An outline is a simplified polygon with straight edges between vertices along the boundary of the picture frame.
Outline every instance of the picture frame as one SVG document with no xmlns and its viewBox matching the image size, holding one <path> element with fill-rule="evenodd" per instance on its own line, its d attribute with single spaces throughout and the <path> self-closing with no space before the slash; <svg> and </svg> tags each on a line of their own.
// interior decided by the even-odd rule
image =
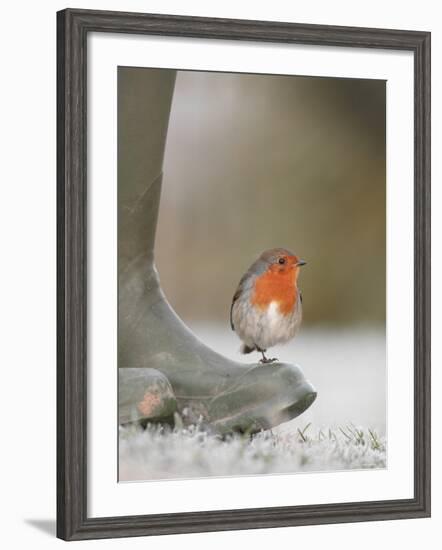
<svg viewBox="0 0 442 550">
<path fill-rule="evenodd" d="M 424 32 L 256 21 L 67 9 L 57 13 L 57 381 L 57 536 L 65 540 L 74 540 L 293 526 L 426 517 L 430 515 L 430 176 L 430 33 Z M 267 507 L 160 514 L 90 517 L 87 512 L 88 482 L 87 450 L 88 446 L 88 384 L 87 357 L 88 343 L 87 186 L 87 95 L 88 59 L 87 38 L 90 33 L 117 33 L 192 38 L 393 50 L 412 52 L 414 59 L 414 497 L 405 499 L 277 507 Z"/>
</svg>

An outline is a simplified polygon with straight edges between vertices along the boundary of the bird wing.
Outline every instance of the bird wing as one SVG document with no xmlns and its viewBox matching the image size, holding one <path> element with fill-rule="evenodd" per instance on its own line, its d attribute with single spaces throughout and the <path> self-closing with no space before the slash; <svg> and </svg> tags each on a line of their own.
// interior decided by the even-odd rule
<svg viewBox="0 0 442 550">
<path fill-rule="evenodd" d="M 239 297 L 241 293 L 241 289 L 240 287 L 241 283 L 240 283 L 233 297 L 230 310 L 230 322 L 231 328 L 234 332 L 235 330 L 235 329 L 233 321 L 233 308 L 235 303 Z"/>
<path fill-rule="evenodd" d="M 231 328 L 234 332 L 235 329 L 233 321 L 233 308 L 235 303 L 244 292 L 250 291 L 253 285 L 253 281 L 256 277 L 256 274 L 252 271 L 253 265 L 245 274 L 244 274 L 239 283 L 232 300 L 230 311 L 230 322 Z"/>
</svg>

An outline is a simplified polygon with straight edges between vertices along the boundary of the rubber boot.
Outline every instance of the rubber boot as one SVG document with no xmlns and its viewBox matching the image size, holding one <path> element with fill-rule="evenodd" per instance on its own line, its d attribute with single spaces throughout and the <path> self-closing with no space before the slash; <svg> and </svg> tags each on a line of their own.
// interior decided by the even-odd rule
<svg viewBox="0 0 442 550">
<path fill-rule="evenodd" d="M 154 369 L 163 375 L 170 384 L 176 403 L 176 412 L 185 424 L 199 422 L 222 434 L 233 432 L 253 433 L 295 418 L 308 408 L 316 398 L 316 392 L 298 366 L 283 363 L 261 364 L 247 364 L 227 359 L 200 342 L 175 313 L 162 292 L 157 271 L 154 264 L 154 245 L 161 189 L 163 159 L 175 79 L 175 71 L 158 69 L 118 68 L 118 232 L 119 322 L 118 351 L 120 390 L 124 389 L 125 417 L 134 420 L 147 418 L 142 412 L 149 384 L 145 385 L 141 394 L 134 386 L 141 382 L 133 374 L 133 369 Z M 169 387 L 163 397 L 172 399 Z M 128 395 L 133 395 L 133 405 L 128 402 Z"/>
</svg>

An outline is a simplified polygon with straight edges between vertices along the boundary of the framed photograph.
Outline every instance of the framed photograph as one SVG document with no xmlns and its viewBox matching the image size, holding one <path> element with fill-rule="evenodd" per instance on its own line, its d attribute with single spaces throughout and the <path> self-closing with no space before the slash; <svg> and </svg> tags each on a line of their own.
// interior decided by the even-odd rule
<svg viewBox="0 0 442 550">
<path fill-rule="evenodd" d="M 57 536 L 72 540 L 425 517 L 430 516 L 430 33 L 424 32 L 66 9 L 57 14 L 58 227 Z"/>
</svg>

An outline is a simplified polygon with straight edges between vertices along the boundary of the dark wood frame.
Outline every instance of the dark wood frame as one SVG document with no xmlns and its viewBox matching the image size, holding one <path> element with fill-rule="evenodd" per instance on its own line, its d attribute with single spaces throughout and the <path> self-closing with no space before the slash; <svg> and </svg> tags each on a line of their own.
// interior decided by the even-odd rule
<svg viewBox="0 0 442 550">
<path fill-rule="evenodd" d="M 430 32 L 422 32 L 237 20 L 68 9 L 57 13 L 57 253 L 57 343 L 57 537 L 69 540 L 197 532 L 425 517 L 430 516 Z M 87 250 L 86 203 L 87 199 L 86 140 L 87 35 L 91 31 L 219 39 L 407 50 L 414 53 L 414 107 L 415 129 L 414 159 L 415 169 L 415 268 L 414 324 L 415 338 L 414 375 L 415 387 L 414 422 L 414 497 L 410 499 L 307 506 L 297 506 L 114 517 L 87 518 L 87 353 Z"/>
</svg>

